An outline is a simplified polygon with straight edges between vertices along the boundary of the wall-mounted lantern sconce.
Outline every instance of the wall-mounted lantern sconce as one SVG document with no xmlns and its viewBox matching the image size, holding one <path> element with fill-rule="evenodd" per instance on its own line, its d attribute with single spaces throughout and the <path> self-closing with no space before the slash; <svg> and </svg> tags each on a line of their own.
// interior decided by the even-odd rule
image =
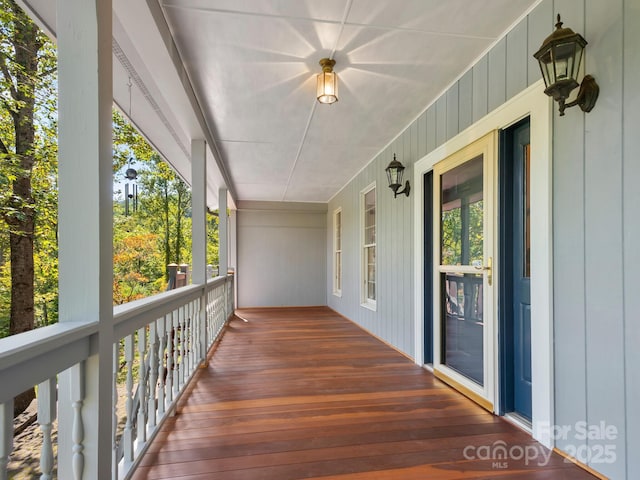
<svg viewBox="0 0 640 480">
<path fill-rule="evenodd" d="M 394 198 L 396 198 L 398 194 L 402 194 L 403 193 L 407 196 L 409 196 L 410 190 L 410 183 L 408 179 L 405 184 L 404 189 L 399 190 L 402 185 L 402 179 L 405 168 L 401 163 L 397 161 L 395 152 L 392 161 L 385 170 L 387 175 L 389 186 L 394 192 Z"/>
<path fill-rule="evenodd" d="M 588 43 L 581 35 L 568 28 L 564 28 L 558 13 L 556 26 L 556 30 L 544 40 L 543 44 L 534 56 L 539 63 L 546 86 L 545 93 L 550 96 L 559 103 L 560 116 L 564 115 L 564 109 L 578 105 L 585 112 L 590 112 L 594 106 L 599 94 L 599 87 L 592 75 L 585 75 L 581 85 L 577 80 L 584 48 Z M 571 92 L 580 85 L 580 89 L 576 99 L 570 103 L 564 104 Z"/>
<path fill-rule="evenodd" d="M 334 59 L 324 58 L 318 61 L 322 68 L 323 72 L 317 75 L 317 99 L 320 103 L 327 104 L 331 104 L 338 101 L 338 79 L 337 74 L 332 70 L 336 63 Z"/>
</svg>

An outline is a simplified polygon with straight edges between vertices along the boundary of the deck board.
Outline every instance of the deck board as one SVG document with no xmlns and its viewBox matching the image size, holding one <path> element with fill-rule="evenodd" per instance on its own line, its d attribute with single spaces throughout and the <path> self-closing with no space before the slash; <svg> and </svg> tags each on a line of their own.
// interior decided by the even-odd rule
<svg viewBox="0 0 640 480">
<path fill-rule="evenodd" d="M 554 454 L 541 466 L 542 455 L 548 453 L 528 435 L 502 419 L 492 415 L 444 384 L 402 355 L 326 307 L 276 309 L 246 309 L 238 312 L 247 322 L 235 318 L 229 325 L 207 368 L 200 370 L 179 405 L 177 414 L 165 422 L 133 476 L 134 480 L 166 479 L 277 480 L 322 478 L 326 480 L 447 479 L 594 479 L 591 475 Z M 493 460 L 464 459 L 465 446 L 490 446 L 499 441 L 524 448 L 539 449 L 540 457 L 527 465 L 524 460 L 510 459 L 499 468 Z"/>
</svg>

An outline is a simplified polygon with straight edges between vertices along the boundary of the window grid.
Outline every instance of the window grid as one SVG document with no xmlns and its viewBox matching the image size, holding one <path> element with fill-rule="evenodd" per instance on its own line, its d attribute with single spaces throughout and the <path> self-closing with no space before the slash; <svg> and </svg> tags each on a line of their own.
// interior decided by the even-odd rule
<svg viewBox="0 0 640 480">
<path fill-rule="evenodd" d="M 362 258 L 363 286 L 361 298 L 362 304 L 375 309 L 376 303 L 376 199 L 375 184 L 362 192 L 361 200 L 362 204 L 361 210 L 363 218 L 362 225 Z"/>
<path fill-rule="evenodd" d="M 341 296 L 342 286 L 342 224 L 341 207 L 334 212 L 334 260 L 333 265 L 334 269 L 333 282 L 333 293 L 338 296 Z"/>
</svg>

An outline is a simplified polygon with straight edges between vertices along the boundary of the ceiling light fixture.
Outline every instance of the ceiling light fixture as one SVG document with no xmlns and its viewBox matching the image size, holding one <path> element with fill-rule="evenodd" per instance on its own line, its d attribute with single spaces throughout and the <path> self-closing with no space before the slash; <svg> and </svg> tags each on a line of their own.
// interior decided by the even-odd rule
<svg viewBox="0 0 640 480">
<path fill-rule="evenodd" d="M 337 74 L 333 72 L 333 68 L 336 63 L 334 59 L 324 58 L 319 61 L 319 63 L 322 67 L 323 72 L 317 75 L 317 99 L 320 103 L 327 104 L 331 104 L 338 101 L 338 79 Z"/>
<path fill-rule="evenodd" d="M 592 75 L 585 75 L 581 85 L 577 80 L 584 49 L 588 42 L 580 35 L 569 28 L 563 28 L 559 13 L 557 17 L 556 30 L 544 40 L 543 44 L 534 56 L 539 63 L 546 86 L 545 93 L 559 103 L 560 116 L 564 116 L 564 109 L 578 105 L 585 112 L 590 112 L 594 106 L 599 94 L 599 87 Z M 573 89 L 580 86 L 577 98 L 572 102 L 564 104 Z"/>
</svg>

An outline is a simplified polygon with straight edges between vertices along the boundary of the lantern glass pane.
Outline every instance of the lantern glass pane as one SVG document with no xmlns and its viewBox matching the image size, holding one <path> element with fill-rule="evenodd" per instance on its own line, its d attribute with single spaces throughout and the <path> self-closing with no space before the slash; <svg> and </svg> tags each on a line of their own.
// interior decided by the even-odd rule
<svg viewBox="0 0 640 480">
<path fill-rule="evenodd" d="M 327 95 L 335 96 L 336 95 L 335 88 L 335 75 L 332 73 L 325 72 L 323 76 L 324 76 L 324 94 Z"/>
<path fill-rule="evenodd" d="M 337 77 L 335 73 L 331 72 L 323 72 L 317 76 L 317 98 L 322 103 L 332 103 L 337 101 L 338 88 L 337 87 Z"/>
<path fill-rule="evenodd" d="M 555 80 L 558 81 L 573 78 L 576 50 L 576 46 L 575 42 L 565 42 L 556 44 L 553 49 L 553 55 L 555 62 Z"/>
<path fill-rule="evenodd" d="M 576 79 L 578 78 L 581 61 L 583 54 L 583 46 L 579 44 L 575 44 L 575 53 L 573 65 L 572 64 L 573 70 L 572 76 L 575 80 Z"/>
<path fill-rule="evenodd" d="M 388 168 L 386 171 L 388 182 L 389 186 L 390 185 L 394 184 L 394 178 L 393 169 Z"/>
<path fill-rule="evenodd" d="M 324 93 L 324 76 L 323 74 L 319 74 L 318 76 L 317 74 L 317 97 L 320 98 Z"/>
<path fill-rule="evenodd" d="M 550 48 L 542 54 L 538 59 L 538 60 L 543 78 L 547 87 L 554 82 L 554 78 L 553 61 L 551 53 L 551 49 Z"/>
</svg>

